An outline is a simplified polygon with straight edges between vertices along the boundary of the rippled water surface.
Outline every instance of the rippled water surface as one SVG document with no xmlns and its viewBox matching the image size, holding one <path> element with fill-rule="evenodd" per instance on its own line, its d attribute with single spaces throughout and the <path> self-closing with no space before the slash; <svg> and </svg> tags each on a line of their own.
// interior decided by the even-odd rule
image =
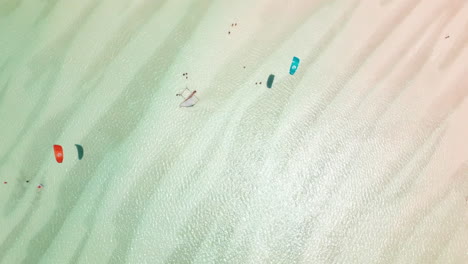
<svg viewBox="0 0 468 264">
<path fill-rule="evenodd" d="M 364 0 L 360 1 L 200 0 L 82 0 L 8 0 L 0 1 L 0 208 L 0 263 L 332 263 L 468 263 L 468 66 L 468 2 L 460 0 Z M 199 103 L 191 108 L 179 108 L 181 98 L 174 95 L 186 87 L 197 92 Z M 64 162 L 55 162 L 52 145 L 63 145 Z M 295 75 L 288 74 L 293 56 L 302 59 Z M 76 143 L 84 146 L 84 159 L 78 160 Z M 266 87 L 268 75 L 276 75 L 272 89 Z"/>
</svg>

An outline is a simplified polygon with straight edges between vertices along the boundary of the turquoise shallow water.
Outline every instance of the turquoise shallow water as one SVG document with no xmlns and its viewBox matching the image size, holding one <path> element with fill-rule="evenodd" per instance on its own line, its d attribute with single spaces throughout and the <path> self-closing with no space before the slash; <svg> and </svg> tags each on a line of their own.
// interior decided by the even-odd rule
<svg viewBox="0 0 468 264">
<path fill-rule="evenodd" d="M 4 0 L 0 6 L 0 182 L 8 182 L 0 186 L 0 263 L 451 263 L 467 263 L 467 179 L 466 122 L 462 122 L 468 112 L 466 82 L 466 21 L 468 5 L 461 1 L 423 3 L 419 1 L 289 1 L 164 1 L 25 1 Z M 199 103 L 194 108 L 179 108 L 180 98 L 174 95 L 186 87 L 198 90 Z M 55 143 L 64 146 L 64 162 L 55 163 L 52 147 Z M 289 66 L 294 55 L 302 60 L 294 76 L 289 75 Z M 84 146 L 84 159 L 78 160 L 75 144 Z M 268 75 L 276 75 L 272 89 L 266 87 Z M 364 17 L 375 23 L 362 22 Z"/>
</svg>

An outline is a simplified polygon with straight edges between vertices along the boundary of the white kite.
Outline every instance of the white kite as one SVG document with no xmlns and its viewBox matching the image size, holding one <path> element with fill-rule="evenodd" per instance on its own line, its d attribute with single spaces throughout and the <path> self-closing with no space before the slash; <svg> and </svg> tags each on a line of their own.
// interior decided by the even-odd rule
<svg viewBox="0 0 468 264">
<path fill-rule="evenodd" d="M 184 99 L 182 103 L 178 106 L 183 107 L 191 107 L 195 105 L 199 100 L 195 95 L 196 91 L 197 90 L 191 91 L 187 88 L 184 89 L 184 90 L 177 94 L 176 95 L 176 96 L 180 96 Z"/>
</svg>

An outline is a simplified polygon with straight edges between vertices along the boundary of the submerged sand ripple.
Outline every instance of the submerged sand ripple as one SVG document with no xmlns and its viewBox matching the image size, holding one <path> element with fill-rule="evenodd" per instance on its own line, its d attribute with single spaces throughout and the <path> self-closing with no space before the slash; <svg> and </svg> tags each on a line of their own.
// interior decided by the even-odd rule
<svg viewBox="0 0 468 264">
<path fill-rule="evenodd" d="M 468 180 L 467 117 L 468 73 L 468 2 L 459 0 L 327 1 L 218 1 L 214 0 L 140 1 L 9 1 L 0 4 L 0 182 L 7 181 L 0 189 L 0 263 L 468 263 Z M 194 108 L 180 109 L 176 93 L 186 87 L 198 90 L 200 101 Z M 60 144 L 65 148 L 64 163 L 55 163 L 51 145 Z M 302 58 L 296 75 L 287 74 L 293 55 Z M 77 142 L 85 148 L 85 157 L 79 162 L 74 146 Z M 276 74 L 272 90 L 264 86 L 270 73 Z M 34 187 L 41 182 L 46 188 L 39 190 Z"/>
</svg>

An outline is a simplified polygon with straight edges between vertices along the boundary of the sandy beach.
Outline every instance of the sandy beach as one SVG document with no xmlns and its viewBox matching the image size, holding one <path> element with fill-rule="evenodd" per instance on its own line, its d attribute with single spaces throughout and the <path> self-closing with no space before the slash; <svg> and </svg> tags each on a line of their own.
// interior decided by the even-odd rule
<svg viewBox="0 0 468 264">
<path fill-rule="evenodd" d="M 143 0 L 23 1 L 5 0 L 0 7 L 0 264 L 61 263 L 444 263 L 468 264 L 468 2 L 463 0 L 339 0 L 335 1 L 313 0 L 236 0 Z M 186 88 L 197 91 L 198 104 L 189 108 L 179 108 L 182 98 L 175 95 Z M 64 163 L 56 163 L 52 145 L 63 145 Z M 293 56 L 301 59 L 295 75 L 288 74 Z M 83 160 L 78 159 L 75 143 L 84 146 Z M 268 75 L 276 75 L 271 89 L 266 87 Z"/>
</svg>

